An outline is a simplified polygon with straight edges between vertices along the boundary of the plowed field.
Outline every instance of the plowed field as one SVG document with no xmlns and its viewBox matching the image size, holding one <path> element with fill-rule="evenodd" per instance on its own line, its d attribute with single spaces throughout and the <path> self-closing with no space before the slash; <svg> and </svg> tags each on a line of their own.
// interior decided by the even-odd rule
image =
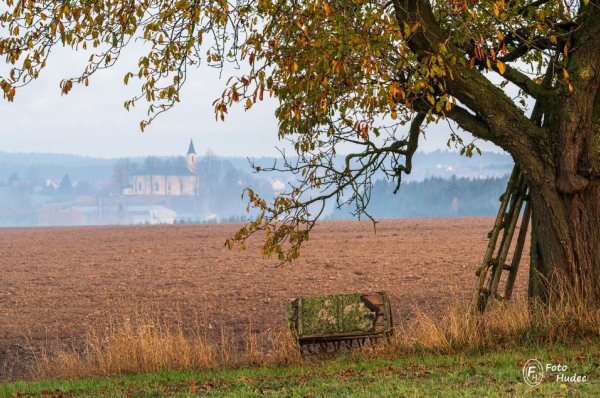
<svg viewBox="0 0 600 398">
<path fill-rule="evenodd" d="M 322 222 L 304 249 L 300 261 L 284 269 L 277 268 L 275 260 L 261 259 L 258 238 L 244 252 L 230 251 L 224 247 L 224 240 L 236 231 L 239 225 L 136 226 L 0 229 L 0 374 L 15 365 L 15 360 L 27 361 L 42 345 L 55 342 L 77 345 L 90 327 L 101 327 L 108 319 L 143 307 L 156 309 L 163 317 L 192 322 L 200 317 L 211 326 L 223 324 L 236 331 L 246 330 L 250 321 L 258 331 L 284 324 L 285 305 L 288 299 L 301 295 L 386 290 L 391 297 L 396 324 L 410 318 L 415 307 L 436 311 L 443 309 L 451 298 L 468 298 L 475 280 L 474 271 L 479 265 L 487 244 L 487 233 L 493 223 L 493 217 L 473 218 L 383 220 L 378 225 L 376 235 L 370 222 L 346 221 Z M 518 279 L 517 294 L 523 294 L 527 271 L 524 265 Z"/>
</svg>

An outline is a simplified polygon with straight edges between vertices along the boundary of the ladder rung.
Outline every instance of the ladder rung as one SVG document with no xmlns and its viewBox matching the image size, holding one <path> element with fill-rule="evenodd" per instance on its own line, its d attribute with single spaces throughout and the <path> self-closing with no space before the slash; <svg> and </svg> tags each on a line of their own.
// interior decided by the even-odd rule
<svg viewBox="0 0 600 398">
<path fill-rule="evenodd" d="M 503 270 L 510 270 L 511 268 L 511 266 L 510 265 L 505 263 L 503 266 Z"/>
</svg>

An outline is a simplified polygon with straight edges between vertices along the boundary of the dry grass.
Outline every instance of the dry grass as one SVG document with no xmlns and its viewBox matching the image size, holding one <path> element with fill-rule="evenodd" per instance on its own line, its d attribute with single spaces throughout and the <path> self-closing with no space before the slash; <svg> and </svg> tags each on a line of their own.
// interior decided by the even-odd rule
<svg viewBox="0 0 600 398">
<path fill-rule="evenodd" d="M 600 337 L 600 307 L 586 299 L 588 295 L 567 288 L 568 284 L 558 283 L 557 287 L 550 290 L 547 304 L 539 300 L 515 299 L 508 301 L 491 301 L 484 314 L 470 312 L 466 303 L 455 301 L 450 305 L 441 318 L 417 310 L 415 320 L 412 324 L 398 331 L 394 347 L 404 349 L 421 349 L 440 352 L 454 352 L 458 350 L 491 347 L 502 347 L 518 344 L 568 343 L 583 339 L 596 338 Z"/>
<path fill-rule="evenodd" d="M 179 325 L 170 325 L 147 312 L 135 316 L 111 321 L 104 330 L 90 330 L 83 347 L 67 349 L 46 349 L 36 356 L 30 375 L 35 379 L 56 378 L 80 378 L 92 376 L 107 376 L 130 373 L 151 373 L 169 369 L 184 370 L 199 370 L 223 368 L 233 368 L 241 366 L 282 365 L 297 363 L 302 360 L 296 343 L 288 330 L 271 330 L 261 333 L 254 332 L 251 325 L 241 337 L 241 342 L 222 325 L 217 333 L 211 333 L 197 322 L 194 327 L 185 329 Z"/>
<path fill-rule="evenodd" d="M 119 374 L 155 372 L 168 369 L 196 370 L 253 366 L 298 364 L 304 361 L 295 341 L 287 329 L 255 332 L 250 324 L 247 331 L 237 340 L 223 325 L 217 333 L 210 333 L 197 322 L 195 326 L 184 330 L 180 325 L 169 325 L 146 312 L 140 315 L 111 322 L 104 330 L 94 330 L 89 333 L 84 347 L 78 350 L 47 350 L 38 355 L 32 371 L 32 378 L 79 378 L 91 376 L 110 376 Z M 471 349 L 505 347 L 509 345 L 557 342 L 567 343 L 586 338 L 597 338 L 600 334 L 600 307 L 587 305 L 582 295 L 564 294 L 565 288 L 560 293 L 554 293 L 550 300 L 554 305 L 546 305 L 538 301 L 514 300 L 506 302 L 491 301 L 485 314 L 474 314 L 462 303 L 454 301 L 441 317 L 418 311 L 414 321 L 397 329 L 395 336 L 389 344 L 365 348 L 357 354 L 364 359 L 409 353 L 417 350 L 447 353 Z"/>
</svg>

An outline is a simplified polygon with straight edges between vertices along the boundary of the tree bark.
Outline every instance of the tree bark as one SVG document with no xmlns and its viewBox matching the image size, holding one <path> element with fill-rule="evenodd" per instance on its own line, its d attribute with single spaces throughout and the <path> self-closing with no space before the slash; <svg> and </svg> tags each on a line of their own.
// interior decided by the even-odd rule
<svg viewBox="0 0 600 398">
<path fill-rule="evenodd" d="M 530 192 L 533 208 L 533 227 L 531 258 L 532 273 L 530 275 L 530 295 L 538 295 L 546 301 L 556 294 L 573 293 L 587 301 L 600 303 L 600 182 L 594 181 L 583 190 L 575 194 L 565 194 L 552 187 L 540 193 L 534 189 Z"/>
</svg>

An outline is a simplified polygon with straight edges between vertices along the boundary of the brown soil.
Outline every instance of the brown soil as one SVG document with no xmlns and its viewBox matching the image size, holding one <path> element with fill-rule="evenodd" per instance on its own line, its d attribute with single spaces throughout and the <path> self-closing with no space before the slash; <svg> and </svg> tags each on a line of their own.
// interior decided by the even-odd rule
<svg viewBox="0 0 600 398">
<path fill-rule="evenodd" d="M 14 358 L 30 362 L 32 353 L 53 342 L 78 345 L 90 327 L 101 327 L 110 319 L 143 307 L 155 309 L 166 319 L 182 319 L 190 324 L 200 316 L 212 328 L 224 323 L 237 333 L 246 330 L 250 321 L 258 331 L 284 324 L 285 305 L 288 299 L 301 295 L 386 290 L 391 297 L 396 323 L 406 321 L 415 307 L 440 312 L 452 298 L 467 298 L 475 282 L 474 270 L 479 266 L 487 244 L 487 234 L 493 223 L 493 217 L 385 220 L 379 223 L 376 235 L 370 222 L 346 221 L 322 222 L 311 237 L 298 262 L 284 269 L 276 268 L 277 262 L 260 258 L 259 238 L 244 252 L 228 251 L 223 243 L 240 225 L 136 226 L 0 229 L 0 377 L 14 367 L 23 367 Z M 524 265 L 520 272 L 516 295 L 524 293 L 527 269 Z"/>
</svg>

